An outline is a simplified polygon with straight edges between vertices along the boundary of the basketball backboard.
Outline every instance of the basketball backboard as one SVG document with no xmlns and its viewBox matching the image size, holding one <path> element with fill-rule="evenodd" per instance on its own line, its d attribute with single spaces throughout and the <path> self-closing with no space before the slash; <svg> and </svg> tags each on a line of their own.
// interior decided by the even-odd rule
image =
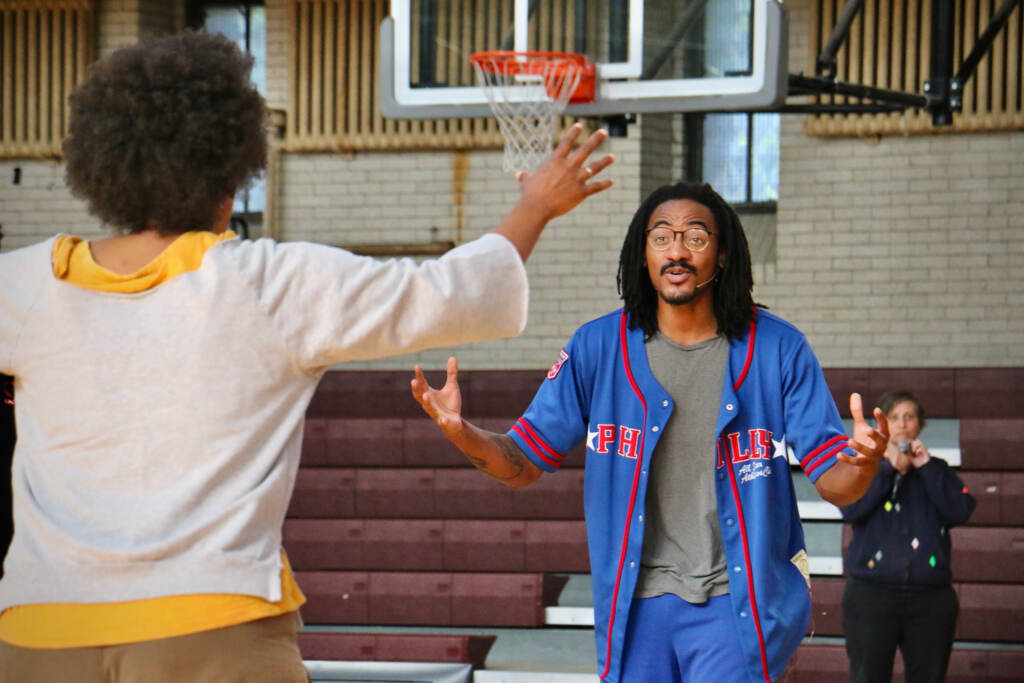
<svg viewBox="0 0 1024 683">
<path fill-rule="evenodd" d="M 595 101 L 568 105 L 566 115 L 593 116 L 646 112 L 737 111 L 772 108 L 785 100 L 787 76 L 787 17 L 778 0 L 527 0 L 392 0 L 391 13 L 380 27 L 379 102 L 385 117 L 421 119 L 491 116 L 485 95 L 476 83 L 470 60 L 471 53 L 490 50 L 544 50 L 584 54 L 598 66 Z"/>
</svg>

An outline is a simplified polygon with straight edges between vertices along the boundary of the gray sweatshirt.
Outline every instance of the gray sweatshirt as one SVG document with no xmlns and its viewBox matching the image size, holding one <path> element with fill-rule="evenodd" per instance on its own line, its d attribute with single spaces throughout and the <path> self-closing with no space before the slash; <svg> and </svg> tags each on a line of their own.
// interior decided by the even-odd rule
<svg viewBox="0 0 1024 683">
<path fill-rule="evenodd" d="M 16 376 L 18 438 L 13 467 L 15 533 L 0 586 L 0 609 L 19 604 L 57 602 L 111 602 L 185 594 L 234 593 L 280 600 L 281 529 L 299 461 L 304 412 L 320 378 L 330 365 L 518 334 L 526 323 L 528 292 L 525 270 L 516 249 L 503 237 L 491 233 L 420 266 L 410 260 L 379 261 L 317 244 L 229 240 L 209 248 L 201 266 L 136 295 L 86 290 L 54 278 L 51 261 L 53 240 L 0 255 L 0 372 Z"/>
</svg>

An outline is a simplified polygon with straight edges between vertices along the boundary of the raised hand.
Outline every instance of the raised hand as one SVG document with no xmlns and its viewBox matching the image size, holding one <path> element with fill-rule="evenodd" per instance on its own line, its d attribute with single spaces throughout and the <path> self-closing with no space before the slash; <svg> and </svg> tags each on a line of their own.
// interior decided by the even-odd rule
<svg viewBox="0 0 1024 683">
<path fill-rule="evenodd" d="M 914 439 L 911 443 L 911 449 L 909 454 L 910 462 L 914 468 L 919 468 L 928 463 L 931 457 L 929 451 L 920 440 Z"/>
<path fill-rule="evenodd" d="M 591 180 L 595 175 L 614 162 L 614 157 L 609 154 L 587 164 L 588 157 L 607 138 L 607 132 L 603 129 L 596 131 L 574 150 L 572 146 L 582 131 L 582 125 L 577 123 L 568 129 L 551 155 L 541 167 L 532 172 L 520 171 L 515 177 L 520 181 L 522 200 L 547 209 L 549 219 L 565 214 L 589 196 L 606 189 L 614 183 L 611 179 Z"/>
<path fill-rule="evenodd" d="M 850 412 L 854 422 L 853 436 L 846 444 L 860 455 L 853 456 L 840 452 L 836 458 L 845 463 L 858 467 L 876 466 L 885 455 L 889 439 L 888 422 L 883 412 L 876 407 L 873 412 L 878 428 L 872 428 L 864 418 L 861 395 L 853 392 L 850 396 Z"/>
<path fill-rule="evenodd" d="M 461 432 L 464 425 L 461 413 L 462 398 L 457 379 L 458 369 L 457 362 L 454 357 L 449 357 L 446 367 L 447 375 L 445 385 L 440 390 L 432 388 L 426 380 L 419 365 L 414 367 L 414 377 L 411 381 L 411 390 L 413 396 L 425 411 L 436 423 L 448 438 L 452 438 Z"/>
</svg>

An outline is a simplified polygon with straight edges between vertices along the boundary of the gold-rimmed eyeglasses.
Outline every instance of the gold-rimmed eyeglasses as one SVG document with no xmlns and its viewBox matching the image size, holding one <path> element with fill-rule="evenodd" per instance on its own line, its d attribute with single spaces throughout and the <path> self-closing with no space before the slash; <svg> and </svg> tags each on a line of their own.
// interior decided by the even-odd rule
<svg viewBox="0 0 1024 683">
<path fill-rule="evenodd" d="M 692 252 L 703 252 L 710 243 L 711 234 L 707 229 L 694 227 L 683 231 L 677 231 L 664 227 L 656 227 L 646 231 L 648 245 L 653 249 L 660 251 L 667 250 L 673 243 L 677 234 L 682 237 L 683 246 Z"/>
</svg>

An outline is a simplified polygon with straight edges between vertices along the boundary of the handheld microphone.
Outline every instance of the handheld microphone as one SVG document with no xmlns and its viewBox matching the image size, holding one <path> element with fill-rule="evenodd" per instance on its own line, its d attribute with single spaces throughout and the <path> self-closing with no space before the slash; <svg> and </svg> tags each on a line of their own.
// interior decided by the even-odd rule
<svg viewBox="0 0 1024 683">
<path fill-rule="evenodd" d="M 896 471 L 894 477 L 893 485 L 890 494 L 890 499 L 894 500 L 899 489 L 903 475 L 898 471 Z M 902 440 L 897 443 L 897 450 L 903 454 L 909 454 L 911 450 L 911 442 L 907 440 Z"/>
</svg>

